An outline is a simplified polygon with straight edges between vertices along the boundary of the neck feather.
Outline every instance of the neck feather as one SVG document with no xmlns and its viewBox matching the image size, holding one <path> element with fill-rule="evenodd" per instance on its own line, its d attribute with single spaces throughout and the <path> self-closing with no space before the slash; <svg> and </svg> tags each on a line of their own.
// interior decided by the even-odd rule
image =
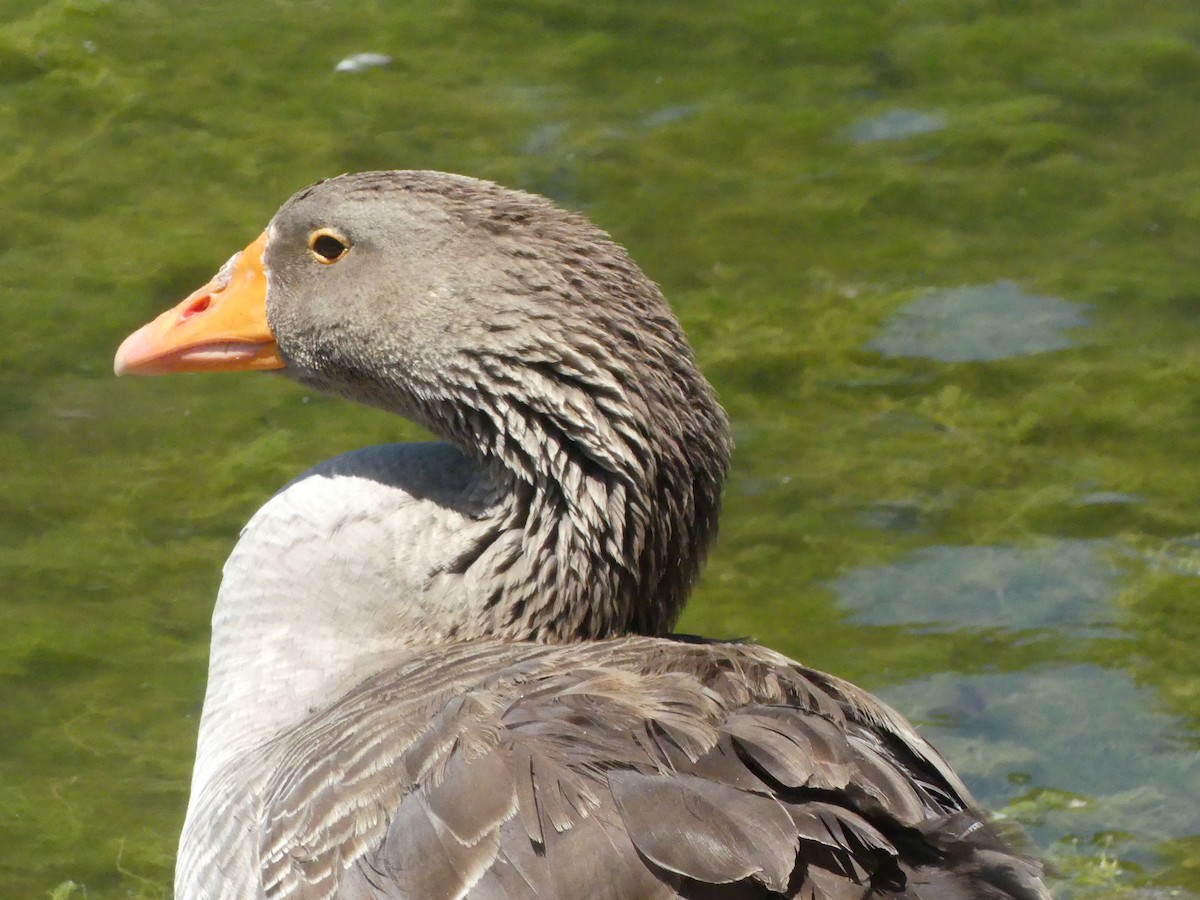
<svg viewBox="0 0 1200 900">
<path fill-rule="evenodd" d="M 580 358 L 562 354 L 533 368 L 479 356 L 476 361 L 484 377 L 471 378 L 472 391 L 424 405 L 417 417 L 512 487 L 505 539 L 475 563 L 495 590 L 482 627 L 488 634 L 516 639 L 555 641 L 668 632 L 675 624 L 714 537 L 730 447 L 725 417 L 711 389 L 692 364 L 690 351 L 676 330 L 677 343 L 669 374 L 644 371 L 621 382 Z"/>
</svg>

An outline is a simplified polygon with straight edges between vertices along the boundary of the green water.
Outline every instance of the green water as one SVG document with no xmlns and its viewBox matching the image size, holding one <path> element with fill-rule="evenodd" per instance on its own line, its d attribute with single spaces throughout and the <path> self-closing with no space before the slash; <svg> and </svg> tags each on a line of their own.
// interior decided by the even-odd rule
<svg viewBox="0 0 1200 900">
<path fill-rule="evenodd" d="M 716 636 L 751 636 L 877 690 L 923 724 L 986 803 L 1021 823 L 1056 867 L 1060 895 L 1200 894 L 1200 417 L 1200 9 L 1193 0 L 774 0 L 602 0 L 202 3 L 2 0 L 0 13 L 0 491 L 0 897 L 167 897 L 204 679 L 208 620 L 222 562 L 241 525 L 274 489 L 315 461 L 354 446 L 417 435 L 410 426 L 261 375 L 114 381 L 111 354 L 125 333 L 199 284 L 259 231 L 282 200 L 314 178 L 362 168 L 430 167 L 494 178 L 584 210 L 626 246 L 670 296 L 734 421 L 738 446 L 721 541 L 682 627 Z M 389 54 L 387 66 L 335 73 L 337 62 L 361 51 Z"/>
</svg>

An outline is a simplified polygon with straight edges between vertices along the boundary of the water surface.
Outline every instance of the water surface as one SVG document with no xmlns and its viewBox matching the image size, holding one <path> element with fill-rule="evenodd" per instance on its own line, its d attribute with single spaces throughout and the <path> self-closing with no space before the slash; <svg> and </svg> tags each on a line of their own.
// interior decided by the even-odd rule
<svg viewBox="0 0 1200 900">
<path fill-rule="evenodd" d="M 721 540 L 681 627 L 716 636 L 751 636 L 878 691 L 923 725 L 986 802 L 1022 826 L 1056 866 L 1060 894 L 1200 894 L 1200 813 L 1196 766 L 1200 629 L 1200 434 L 1200 22 L 1193 0 L 764 2 L 414 0 L 406 5 L 69 0 L 21 3 L 0 2 L 0 210 L 0 581 L 0 897 L 164 898 L 185 801 L 206 660 L 207 624 L 222 562 L 243 523 L 273 490 L 317 460 L 358 445 L 418 436 L 411 426 L 262 375 L 116 382 L 111 354 L 125 333 L 196 286 L 260 230 L 282 200 L 315 178 L 364 168 L 431 167 L 482 176 L 546 194 L 587 213 L 625 245 L 671 298 L 733 419 L 738 445 Z M 1012 296 L 1053 299 L 1051 322 L 1027 328 L 1036 308 L 952 317 L 951 346 L 977 347 L 999 332 L 1020 338 L 998 353 L 890 352 L 885 337 L 927 297 L 1005 284 Z"/>
</svg>

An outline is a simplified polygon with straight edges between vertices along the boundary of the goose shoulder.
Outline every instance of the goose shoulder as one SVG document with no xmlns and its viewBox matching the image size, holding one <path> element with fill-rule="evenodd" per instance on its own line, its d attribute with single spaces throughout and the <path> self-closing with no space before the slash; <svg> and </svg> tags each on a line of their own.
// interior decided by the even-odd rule
<svg viewBox="0 0 1200 900">
<path fill-rule="evenodd" d="M 195 824 L 254 823 L 258 867 L 240 866 L 220 854 L 245 852 L 239 827 L 211 830 L 208 841 L 221 840 L 191 876 L 213 878 L 212 897 L 229 888 L 223 873 L 261 869 L 262 890 L 268 898 L 507 898 L 643 898 L 772 896 L 843 897 L 930 886 L 932 897 L 981 896 L 979 884 L 1001 896 L 1044 897 L 1036 866 L 1010 853 L 940 755 L 887 705 L 845 682 L 755 645 L 647 638 L 624 638 L 569 647 L 479 642 L 411 653 L 249 758 L 234 760 L 212 787 L 220 816 L 198 815 Z M 230 808 L 228 785 L 241 786 L 241 808 Z"/>
</svg>

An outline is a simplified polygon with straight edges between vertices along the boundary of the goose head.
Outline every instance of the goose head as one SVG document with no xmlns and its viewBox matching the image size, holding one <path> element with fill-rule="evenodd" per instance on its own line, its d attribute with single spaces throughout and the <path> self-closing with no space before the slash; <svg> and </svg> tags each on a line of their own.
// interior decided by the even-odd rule
<svg viewBox="0 0 1200 900">
<path fill-rule="evenodd" d="M 331 178 L 300 191 L 279 210 L 261 236 L 229 260 L 211 282 L 123 342 L 116 359 L 117 373 L 278 369 L 301 384 L 401 414 L 458 447 L 509 499 L 508 522 L 520 532 L 519 563 L 485 575 L 523 613 L 489 621 L 486 634 L 518 639 L 567 640 L 630 633 L 662 634 L 673 626 L 713 538 L 730 446 L 726 418 L 661 293 L 620 248 L 582 217 L 538 197 L 466 177 L 430 172 L 371 172 Z"/>
</svg>

